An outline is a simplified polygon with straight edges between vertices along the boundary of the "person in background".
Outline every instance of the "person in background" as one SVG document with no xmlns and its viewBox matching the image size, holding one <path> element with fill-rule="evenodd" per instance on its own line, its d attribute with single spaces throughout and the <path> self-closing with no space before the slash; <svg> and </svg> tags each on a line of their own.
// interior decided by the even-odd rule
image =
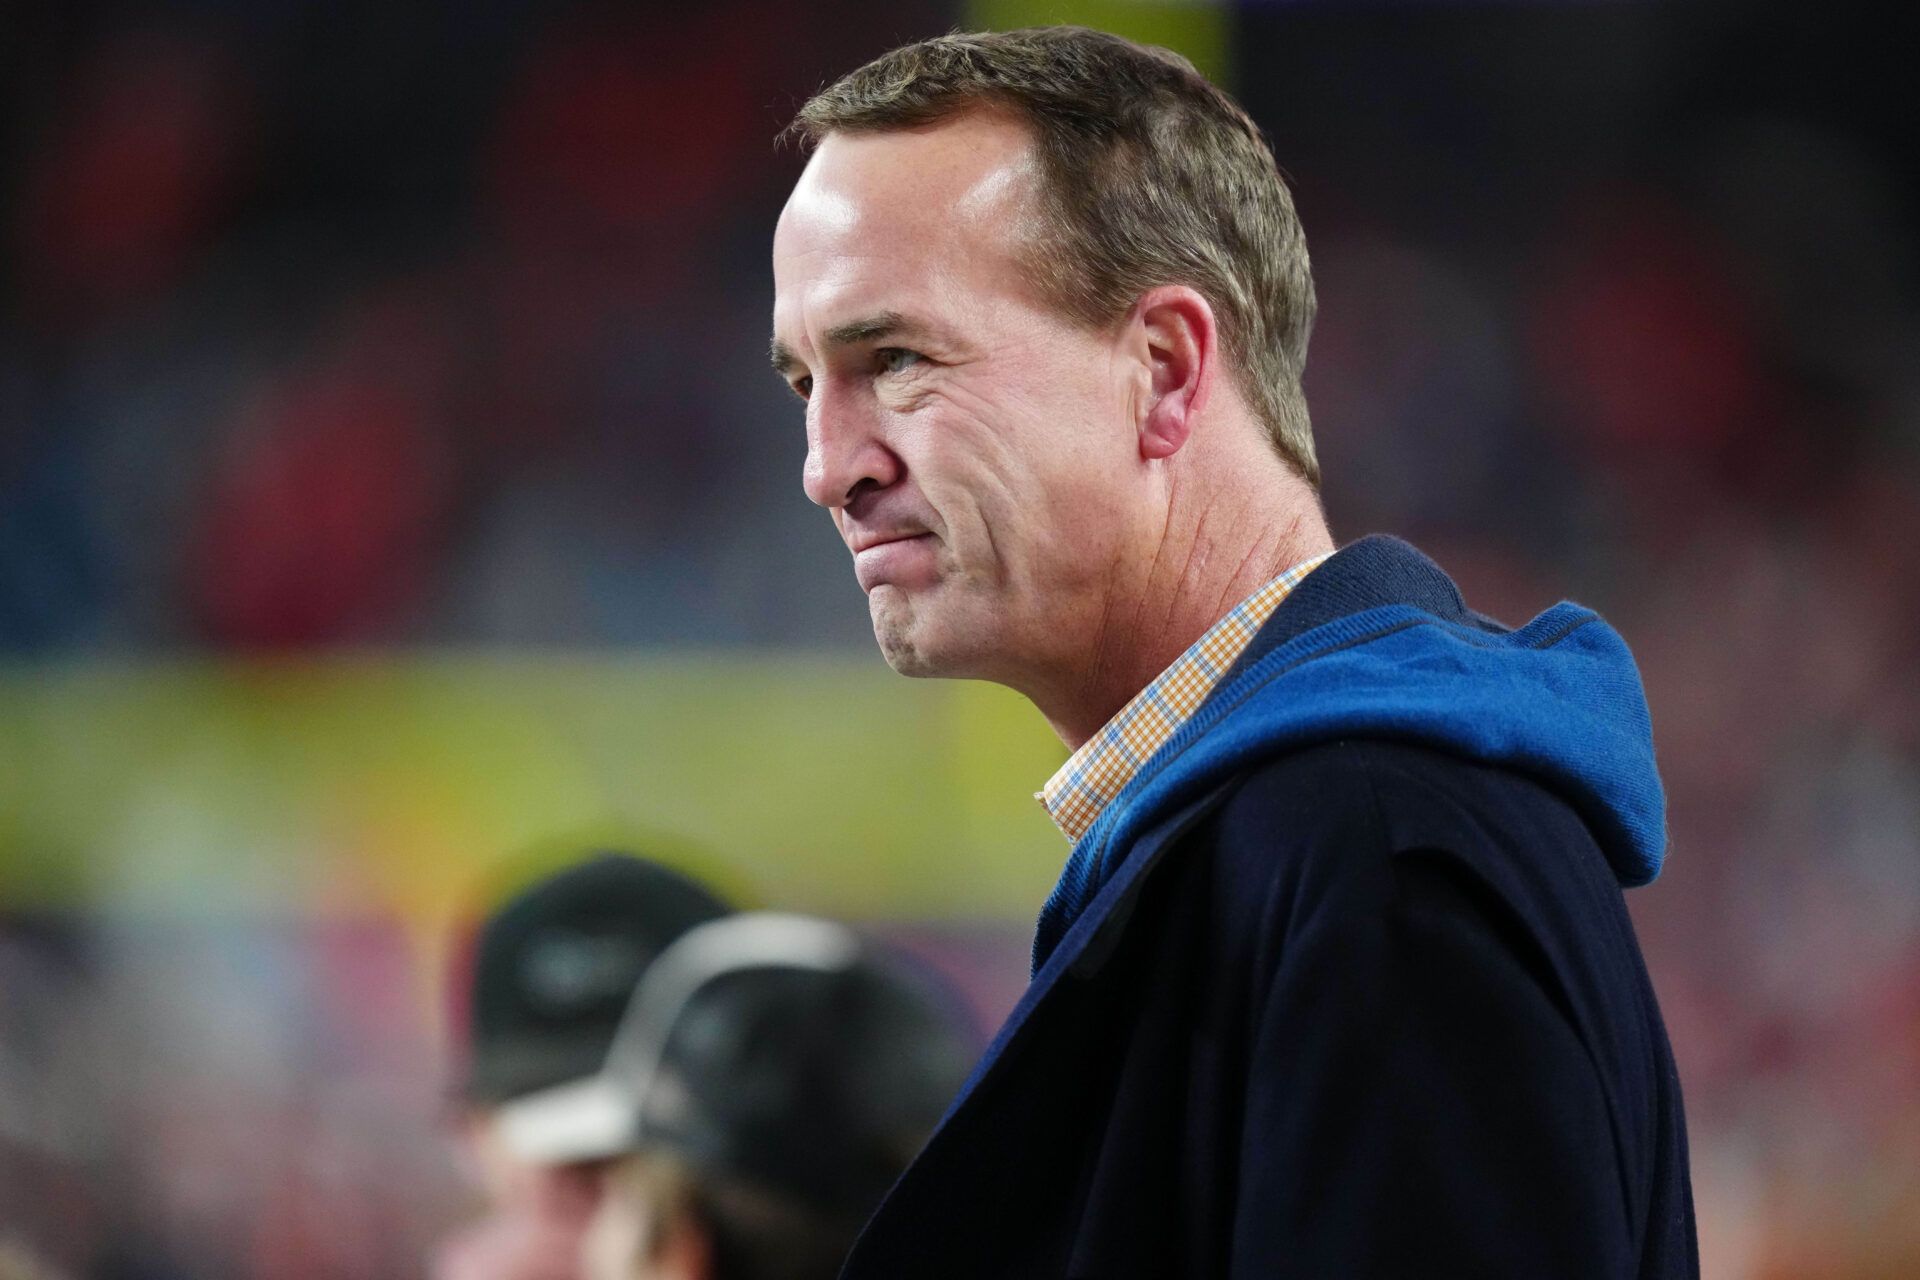
<svg viewBox="0 0 1920 1280">
<path fill-rule="evenodd" d="M 461 1138 L 475 1164 L 488 1205 L 486 1213 L 438 1248 L 429 1266 L 433 1280 L 561 1280 L 575 1275 L 581 1236 L 599 1201 L 606 1171 L 604 1160 L 524 1160 L 499 1140 L 499 1110 L 519 1097 L 592 1076 L 604 1062 L 630 995 L 654 958 L 687 930 L 724 916 L 731 908 L 710 890 L 665 866 L 625 854 L 603 853 L 540 880 L 517 894 L 484 921 L 474 949 L 469 979 L 457 994 L 466 1035 L 465 1058 L 456 1090 Z"/>
<path fill-rule="evenodd" d="M 581 1258 L 587 1280 L 833 1280 L 866 1219 L 941 1117 L 974 1058 L 971 1038 L 937 991 L 839 925 L 802 916 L 746 912 L 694 928 L 659 957 L 643 976 L 601 1069 L 592 1079 L 520 1096 L 499 1109 L 499 1140 L 520 1162 L 552 1166 L 614 1161 Z"/>
</svg>

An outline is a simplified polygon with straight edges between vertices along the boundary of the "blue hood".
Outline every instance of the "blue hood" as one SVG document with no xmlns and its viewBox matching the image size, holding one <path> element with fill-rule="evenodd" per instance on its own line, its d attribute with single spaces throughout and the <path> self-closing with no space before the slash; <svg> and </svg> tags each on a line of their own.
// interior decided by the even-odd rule
<svg viewBox="0 0 1920 1280">
<path fill-rule="evenodd" d="M 1078 842 L 1040 918 L 1033 959 L 1036 971 L 1141 835 L 1160 817 L 1268 757 L 1343 737 L 1415 742 L 1532 776 L 1562 796 L 1589 825 L 1623 887 L 1639 886 L 1658 876 L 1666 846 L 1664 793 L 1656 768 L 1649 715 L 1637 668 L 1625 643 L 1595 612 L 1567 602 L 1554 606 L 1518 630 L 1509 631 L 1467 610 L 1452 583 L 1420 553 L 1395 539 L 1375 537 L 1353 544 L 1319 568 L 1291 595 L 1195 716 L 1155 754 Z"/>
</svg>

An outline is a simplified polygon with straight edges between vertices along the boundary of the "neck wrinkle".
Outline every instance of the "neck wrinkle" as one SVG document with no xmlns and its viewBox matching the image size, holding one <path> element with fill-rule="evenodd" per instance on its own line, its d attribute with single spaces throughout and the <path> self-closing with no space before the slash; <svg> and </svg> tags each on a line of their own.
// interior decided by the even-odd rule
<svg viewBox="0 0 1920 1280">
<path fill-rule="evenodd" d="M 1230 468 L 1231 480 L 1213 490 L 1212 500 L 1194 504 L 1185 501 L 1194 488 L 1175 479 L 1169 484 L 1165 517 L 1131 599 L 1122 587 L 1109 588 L 1081 676 L 1063 681 L 1058 700 L 1029 696 L 1069 750 L 1077 750 L 1239 602 L 1284 570 L 1333 546 L 1311 490 L 1301 482 L 1277 488 Z M 1111 581 L 1127 582 L 1124 564 L 1116 565 Z M 1221 535 L 1242 534 L 1228 547 Z"/>
<path fill-rule="evenodd" d="M 1180 638 L 1181 587 L 1202 550 L 1199 532 L 1204 528 L 1210 508 L 1202 507 L 1196 515 L 1193 532 L 1181 537 L 1175 533 L 1182 515 L 1178 480 L 1171 481 L 1165 515 L 1148 562 L 1131 599 L 1124 626 L 1114 626 L 1116 610 L 1110 592 L 1093 647 L 1093 658 L 1076 700 L 1077 714 L 1072 721 L 1048 720 L 1070 750 L 1076 750 L 1108 723 L 1134 696 L 1180 655 L 1205 628 L 1184 640 Z M 1171 568 L 1175 556 L 1180 560 L 1178 569 Z M 1150 627 L 1146 619 L 1157 617 L 1156 623 Z"/>
</svg>

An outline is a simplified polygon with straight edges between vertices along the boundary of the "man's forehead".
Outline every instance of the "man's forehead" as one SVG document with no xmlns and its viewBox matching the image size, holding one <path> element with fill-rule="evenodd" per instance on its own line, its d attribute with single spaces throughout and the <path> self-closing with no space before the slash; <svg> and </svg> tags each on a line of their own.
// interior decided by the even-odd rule
<svg viewBox="0 0 1920 1280">
<path fill-rule="evenodd" d="M 963 226 L 971 220 L 1015 213 L 1036 169 L 1030 128 L 1004 112 L 970 111 L 946 121 L 911 129 L 831 133 L 821 141 L 795 188 L 781 221 L 807 232 L 845 235 L 867 230 L 882 222 L 941 228 Z"/>
<path fill-rule="evenodd" d="M 809 327 L 828 329 L 850 319 L 888 312 L 924 316 L 957 290 L 1015 287 L 1018 268 L 1012 249 L 1026 215 L 1036 173 L 1028 131 L 1005 116 L 975 113 L 930 128 L 828 136 L 814 155 L 781 216 L 774 240 L 775 335 L 805 351 Z"/>
</svg>

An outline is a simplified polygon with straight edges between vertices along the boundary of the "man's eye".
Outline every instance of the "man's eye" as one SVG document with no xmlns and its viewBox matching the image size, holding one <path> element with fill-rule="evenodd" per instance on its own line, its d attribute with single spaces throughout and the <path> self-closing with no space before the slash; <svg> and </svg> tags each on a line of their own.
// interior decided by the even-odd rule
<svg viewBox="0 0 1920 1280">
<path fill-rule="evenodd" d="M 919 354 L 910 350 L 899 348 L 881 348 L 875 352 L 877 362 L 881 371 L 889 374 L 898 373 L 923 359 Z"/>
<path fill-rule="evenodd" d="M 793 391 L 803 400 L 809 399 L 813 381 L 810 376 L 802 376 L 791 380 L 790 385 Z"/>
</svg>

